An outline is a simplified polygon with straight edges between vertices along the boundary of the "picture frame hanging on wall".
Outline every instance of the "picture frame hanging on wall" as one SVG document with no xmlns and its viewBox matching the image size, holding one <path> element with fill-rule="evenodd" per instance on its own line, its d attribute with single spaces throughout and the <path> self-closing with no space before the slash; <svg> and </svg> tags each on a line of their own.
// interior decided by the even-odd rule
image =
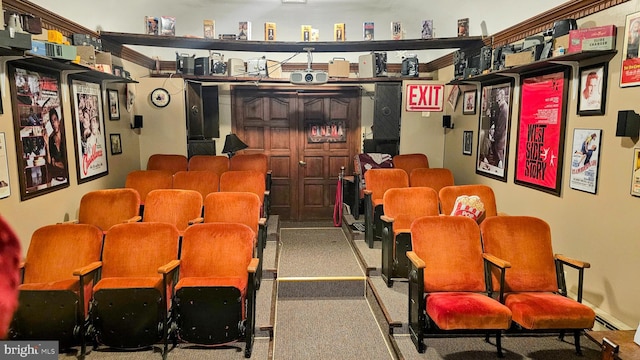
<svg viewBox="0 0 640 360">
<path fill-rule="evenodd" d="M 561 191 L 566 121 L 566 113 L 568 100 L 570 67 L 555 67 L 541 72 L 536 72 L 523 75 L 520 81 L 520 115 L 518 120 L 516 154 L 516 169 L 514 177 L 514 183 L 559 196 Z"/>
<path fill-rule="evenodd" d="M 624 36 L 620 76 L 620 87 L 636 86 L 640 85 L 640 72 L 637 71 L 638 66 L 640 66 L 640 56 L 639 52 L 640 48 L 640 11 L 626 15 L 625 21 L 625 31 Z"/>
<path fill-rule="evenodd" d="M 594 194 L 597 192 L 597 187 L 599 167 L 600 149 L 602 129 L 580 129 L 576 128 L 573 135 L 571 168 L 570 177 L 570 188 Z"/>
<path fill-rule="evenodd" d="M 103 116 L 103 110 L 101 98 L 101 88 L 100 84 L 87 81 L 72 77 L 71 80 L 71 101 L 73 108 L 75 149 L 76 159 L 77 179 L 79 184 L 93 180 L 108 174 L 108 167 L 105 134 L 105 124 Z"/>
<path fill-rule="evenodd" d="M 579 84 L 580 93 L 578 97 L 577 114 L 581 116 L 598 115 L 605 115 L 605 109 L 607 85 L 608 64 L 607 62 L 596 65 L 580 68 L 579 74 L 580 86 Z"/>
<path fill-rule="evenodd" d="M 122 149 L 121 136 L 118 132 L 118 134 L 110 134 L 110 136 L 111 154 L 113 155 L 122 154 Z"/>
<path fill-rule="evenodd" d="M 120 114 L 119 95 L 117 89 L 107 89 L 107 94 L 109 113 L 109 120 L 120 120 Z"/>
<path fill-rule="evenodd" d="M 17 61 L 8 63 L 8 68 L 13 115 L 20 191 L 20 197 L 22 201 L 65 188 L 69 186 L 68 156 L 65 132 L 66 126 L 63 116 L 64 112 L 62 106 L 60 73 L 54 70 L 33 67 L 29 64 Z"/>
<path fill-rule="evenodd" d="M 472 155 L 473 137 L 473 131 L 464 131 L 463 134 L 463 155 L 467 155 L 468 156 Z"/>
<path fill-rule="evenodd" d="M 501 181 L 506 182 L 508 162 L 509 137 L 511 118 L 514 81 L 510 80 L 507 82 L 503 82 L 484 85 L 481 90 L 479 124 L 477 145 L 476 172 L 477 174 L 493 178 Z"/>
<path fill-rule="evenodd" d="M 475 90 L 471 90 L 469 91 L 465 91 L 463 94 L 463 114 L 466 115 L 471 115 L 476 114 L 476 97 L 477 91 Z"/>
</svg>

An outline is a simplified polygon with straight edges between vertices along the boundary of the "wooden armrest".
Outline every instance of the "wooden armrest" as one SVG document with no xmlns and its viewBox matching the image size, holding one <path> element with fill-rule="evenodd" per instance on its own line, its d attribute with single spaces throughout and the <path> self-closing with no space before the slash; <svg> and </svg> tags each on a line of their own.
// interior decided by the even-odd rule
<svg viewBox="0 0 640 360">
<path fill-rule="evenodd" d="M 259 226 L 266 226 L 267 224 L 267 219 L 265 218 L 260 218 L 259 221 Z"/>
<path fill-rule="evenodd" d="M 128 223 L 139 222 L 143 219 L 142 218 L 141 216 L 135 216 L 131 218 L 124 221 L 124 223 Z"/>
<path fill-rule="evenodd" d="M 408 251 L 406 254 L 408 259 L 412 262 L 415 267 L 419 269 L 423 269 L 427 266 L 426 265 L 422 259 L 418 257 L 416 253 L 412 251 Z"/>
<path fill-rule="evenodd" d="M 249 265 L 248 266 L 247 271 L 250 273 L 256 273 L 259 263 L 260 260 L 257 258 L 252 258 Z"/>
<path fill-rule="evenodd" d="M 372 195 L 372 191 L 370 190 L 364 189 L 366 190 L 363 190 L 364 195 Z"/>
<path fill-rule="evenodd" d="M 394 218 L 390 217 L 386 215 L 381 215 L 380 218 L 382 221 L 389 223 L 393 223 L 394 222 Z"/>
<path fill-rule="evenodd" d="M 502 269 L 508 268 L 512 267 L 511 266 L 510 262 L 501 259 L 491 254 L 485 253 L 483 253 L 483 258 L 487 261 L 496 266 Z"/>
<path fill-rule="evenodd" d="M 188 224 L 191 225 L 199 223 L 203 223 L 204 222 L 204 218 L 202 217 L 197 217 L 197 218 L 190 220 L 189 220 Z"/>
<path fill-rule="evenodd" d="M 574 259 L 570 258 L 560 254 L 556 254 L 554 258 L 566 264 L 575 268 L 582 268 L 582 269 L 586 268 L 590 268 L 590 263 L 581 261 Z"/>
<path fill-rule="evenodd" d="M 505 212 L 499 211 L 498 211 L 498 216 L 508 216 L 510 215 Z"/>
<path fill-rule="evenodd" d="M 158 268 L 157 272 L 161 274 L 168 274 L 180 265 L 180 260 L 171 260 L 170 262 Z"/>
<path fill-rule="evenodd" d="M 264 195 L 266 196 L 270 196 L 270 190 L 265 190 Z"/>
<path fill-rule="evenodd" d="M 74 270 L 73 273 L 74 276 L 83 276 L 88 274 L 89 273 L 98 269 L 102 266 L 102 262 L 101 261 L 91 262 L 90 264 L 80 268 Z"/>
<path fill-rule="evenodd" d="M 25 260 L 21 260 L 23 261 L 20 261 L 19 265 L 19 269 L 24 269 L 25 265 L 26 265 L 26 261 Z"/>
<path fill-rule="evenodd" d="M 79 220 L 77 219 L 73 220 L 70 220 L 57 223 L 58 224 L 79 224 Z"/>
</svg>

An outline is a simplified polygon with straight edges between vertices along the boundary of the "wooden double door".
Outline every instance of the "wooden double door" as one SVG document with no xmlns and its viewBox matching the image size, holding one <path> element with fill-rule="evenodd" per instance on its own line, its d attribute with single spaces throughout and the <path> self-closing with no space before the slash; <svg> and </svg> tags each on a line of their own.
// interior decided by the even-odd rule
<svg viewBox="0 0 640 360">
<path fill-rule="evenodd" d="M 359 152 L 360 138 L 360 90 L 356 87 L 312 87 L 308 88 L 237 86 L 231 88 L 232 129 L 249 147 L 244 153 L 263 153 L 267 155 L 272 173 L 271 204 L 271 214 L 278 214 L 281 219 L 300 220 L 331 219 L 333 215 L 338 177 L 343 166 L 347 175 L 353 174 L 353 158 Z"/>
</svg>

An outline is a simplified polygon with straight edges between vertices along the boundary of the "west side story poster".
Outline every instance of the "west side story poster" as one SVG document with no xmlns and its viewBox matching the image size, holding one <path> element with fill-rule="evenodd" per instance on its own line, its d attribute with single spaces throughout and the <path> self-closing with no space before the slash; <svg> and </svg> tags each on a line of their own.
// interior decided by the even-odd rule
<svg viewBox="0 0 640 360">
<path fill-rule="evenodd" d="M 521 89 L 521 110 L 518 129 L 517 156 L 515 182 L 559 195 L 560 190 L 564 132 L 565 101 L 567 93 L 567 83 L 564 70 L 556 73 L 523 79 Z"/>
</svg>

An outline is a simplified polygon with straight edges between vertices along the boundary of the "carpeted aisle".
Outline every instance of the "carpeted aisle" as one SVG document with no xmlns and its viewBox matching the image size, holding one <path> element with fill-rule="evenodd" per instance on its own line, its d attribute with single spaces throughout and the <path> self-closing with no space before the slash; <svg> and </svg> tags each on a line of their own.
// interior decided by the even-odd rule
<svg viewBox="0 0 640 360">
<path fill-rule="evenodd" d="M 385 341 L 385 337 L 374 317 L 371 309 L 365 298 L 366 277 L 350 245 L 341 228 L 282 228 L 280 232 L 280 247 L 278 270 L 276 312 L 274 331 L 273 360 L 294 359 L 394 359 Z"/>
</svg>

